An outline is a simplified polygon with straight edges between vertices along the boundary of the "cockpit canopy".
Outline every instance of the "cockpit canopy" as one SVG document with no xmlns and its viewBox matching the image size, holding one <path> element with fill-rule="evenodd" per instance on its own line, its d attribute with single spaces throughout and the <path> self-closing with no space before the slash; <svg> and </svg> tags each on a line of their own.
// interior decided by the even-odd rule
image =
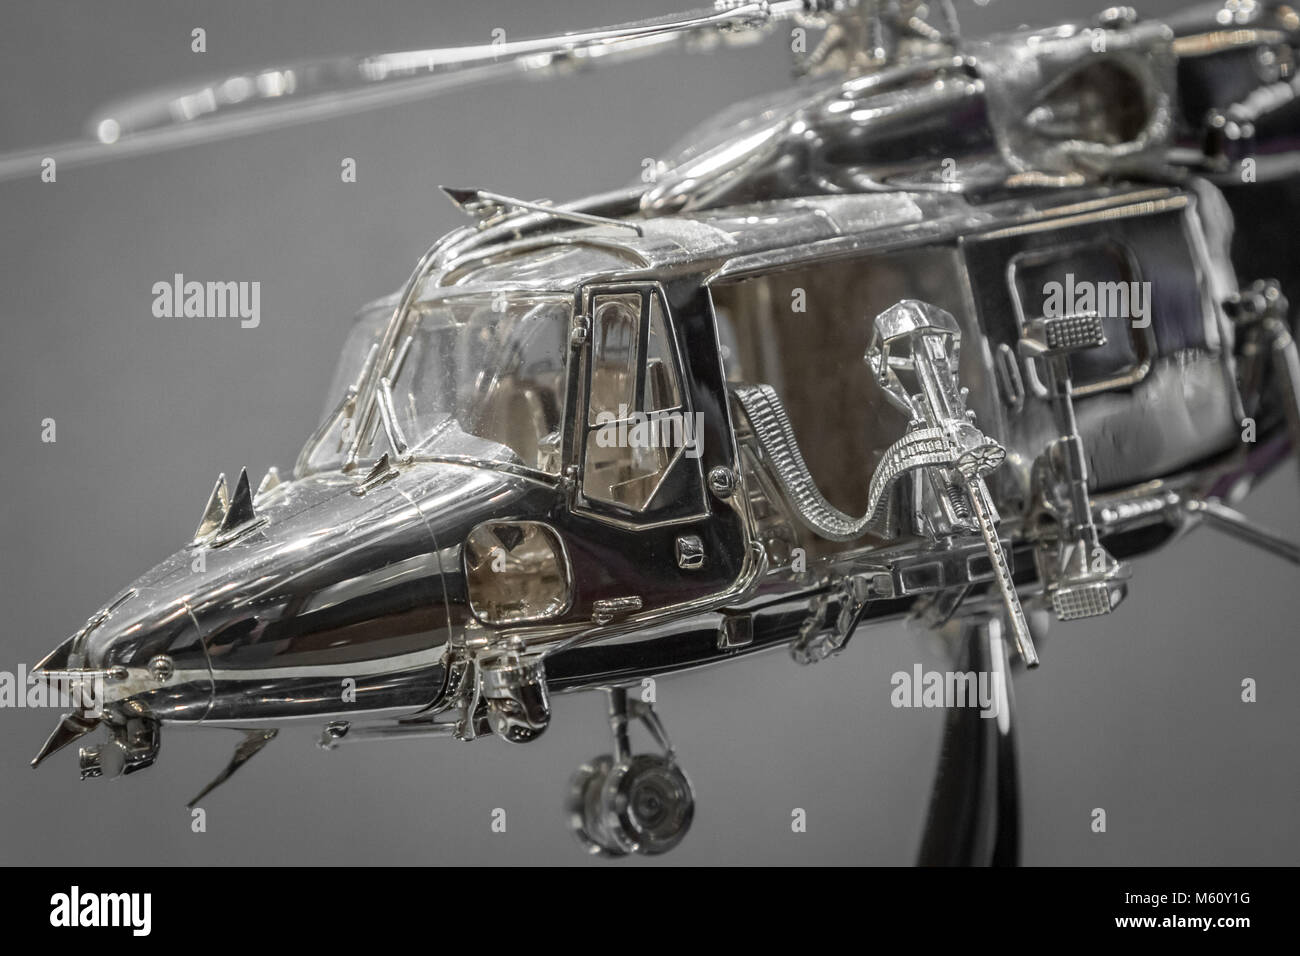
<svg viewBox="0 0 1300 956">
<path fill-rule="evenodd" d="M 385 377 L 390 379 L 394 418 L 413 456 L 502 463 L 558 475 L 568 336 L 572 317 L 572 296 L 566 293 L 475 291 L 416 302 Z M 363 416 L 355 406 L 357 390 L 376 354 L 394 305 L 388 300 L 362 313 L 346 344 L 331 388 L 331 406 L 322 425 L 305 450 L 298 469 L 304 474 L 332 470 L 343 466 Z M 374 460 L 387 449 L 384 429 L 374 427 L 361 443 L 359 461 Z"/>
</svg>

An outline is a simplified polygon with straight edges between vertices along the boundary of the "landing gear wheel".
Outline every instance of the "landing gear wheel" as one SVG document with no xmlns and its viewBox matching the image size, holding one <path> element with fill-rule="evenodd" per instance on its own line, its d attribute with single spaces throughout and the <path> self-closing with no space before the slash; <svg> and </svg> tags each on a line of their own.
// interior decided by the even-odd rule
<svg viewBox="0 0 1300 956">
<path fill-rule="evenodd" d="M 615 746 L 614 755 L 603 755 L 580 767 L 571 779 L 566 808 L 571 829 L 590 854 L 617 858 L 632 853 L 651 855 L 664 853 L 676 846 L 687 833 L 693 820 L 694 796 L 690 782 L 678 766 L 671 742 L 650 701 L 630 700 L 625 687 L 608 687 L 609 715 Z M 632 754 L 628 727 L 631 719 L 641 720 L 663 754 Z"/>
<path fill-rule="evenodd" d="M 619 843 L 606 827 L 607 817 L 601 806 L 601 795 L 615 761 L 608 755 L 602 755 L 579 768 L 571 778 L 566 807 L 570 828 L 589 854 L 608 857 L 618 857 L 627 855 L 630 849 Z"/>
<path fill-rule="evenodd" d="M 691 785 L 682 771 L 670 757 L 654 754 L 639 754 L 614 766 L 608 775 L 601 792 L 600 799 L 608 830 L 631 850 L 644 855 L 661 854 L 675 847 L 687 833 L 693 820 L 694 800 Z"/>
</svg>

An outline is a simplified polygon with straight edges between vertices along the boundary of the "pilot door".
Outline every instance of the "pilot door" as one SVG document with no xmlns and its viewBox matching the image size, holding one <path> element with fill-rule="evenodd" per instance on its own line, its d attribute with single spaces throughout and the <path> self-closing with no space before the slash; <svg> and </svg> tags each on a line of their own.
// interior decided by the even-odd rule
<svg viewBox="0 0 1300 956">
<path fill-rule="evenodd" d="M 709 489 L 709 473 L 721 468 L 734 475 L 734 453 L 709 299 L 697 286 L 679 283 L 680 301 L 674 304 L 672 290 L 654 282 L 589 285 L 581 291 L 576 316 L 569 408 L 574 408 L 566 443 L 572 552 L 580 607 L 602 621 L 694 602 L 725 592 L 738 577 L 747 540 L 736 503 Z"/>
</svg>

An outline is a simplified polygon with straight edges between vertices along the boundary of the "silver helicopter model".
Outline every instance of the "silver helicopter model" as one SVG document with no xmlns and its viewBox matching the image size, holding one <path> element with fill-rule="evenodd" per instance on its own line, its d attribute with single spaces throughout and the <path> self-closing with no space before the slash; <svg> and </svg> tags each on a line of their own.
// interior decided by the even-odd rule
<svg viewBox="0 0 1300 956">
<path fill-rule="evenodd" d="M 860 626 L 908 619 L 945 636 L 961 669 L 1002 673 L 1039 664 L 1035 644 L 1049 623 L 1113 613 L 1127 592 L 1131 559 L 1204 522 L 1300 564 L 1300 550 L 1231 507 L 1300 442 L 1300 370 L 1288 303 L 1300 278 L 1295 240 L 1267 227 L 1300 209 L 1300 105 L 1295 67 L 1300 15 L 1285 4 L 1230 0 L 1156 22 L 1117 6 L 1088 22 L 966 40 L 944 0 L 724 0 L 708 10 L 557 38 L 296 64 L 126 101 L 93 119 L 89 140 L 0 158 L 0 176 L 36 175 L 43 156 L 68 164 L 128 156 L 426 96 L 470 82 L 599 66 L 657 53 L 748 43 L 787 26 L 822 31 L 789 90 L 734 108 L 692 136 L 651 182 L 561 205 L 472 189 L 445 190 L 470 221 L 432 244 L 400 291 L 363 308 L 343 349 L 324 418 L 287 477 L 217 479 L 192 540 L 123 591 L 37 665 L 43 680 L 101 684 L 105 706 L 66 713 L 32 764 L 101 729 L 108 739 L 79 751 L 82 778 L 134 773 L 156 762 L 164 724 L 244 728 L 234 758 L 200 798 L 266 746 L 283 719 L 319 719 L 324 747 L 399 735 L 532 741 L 549 726 L 551 694 L 596 688 L 608 694 L 613 746 L 573 777 L 567 806 L 573 830 L 593 854 L 658 854 L 675 847 L 692 824 L 693 793 L 642 680 L 785 646 L 801 665 L 838 655 Z M 952 708 L 920 858 L 921 863 L 1014 863 L 1019 844 L 1013 722 Z M 634 754 L 630 730 L 640 723 L 654 747 Z"/>
</svg>

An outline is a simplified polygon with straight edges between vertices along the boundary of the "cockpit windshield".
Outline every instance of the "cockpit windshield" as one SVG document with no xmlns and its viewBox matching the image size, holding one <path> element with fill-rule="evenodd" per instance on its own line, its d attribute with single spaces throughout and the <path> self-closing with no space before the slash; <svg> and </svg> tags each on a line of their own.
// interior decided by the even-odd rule
<svg viewBox="0 0 1300 956">
<path fill-rule="evenodd" d="M 559 472 L 559 449 L 571 300 L 567 295 L 511 295 L 502 293 L 449 298 L 418 306 L 419 316 L 409 340 L 400 344 L 391 379 L 393 403 L 397 421 L 414 455 L 461 455 L 507 461 L 552 474 Z"/>
<path fill-rule="evenodd" d="M 453 296 L 417 303 L 386 375 L 391 384 L 392 417 L 409 450 L 417 458 L 456 458 L 506 463 L 551 474 L 559 473 L 560 442 L 572 298 L 562 293 L 485 292 Z M 353 414 L 345 402 L 324 425 L 304 471 L 318 471 L 343 464 Z M 372 339 L 363 336 L 363 341 L 348 341 L 351 363 L 360 377 Z M 382 425 L 371 438 L 370 458 L 378 457 L 387 442 Z"/>
</svg>

